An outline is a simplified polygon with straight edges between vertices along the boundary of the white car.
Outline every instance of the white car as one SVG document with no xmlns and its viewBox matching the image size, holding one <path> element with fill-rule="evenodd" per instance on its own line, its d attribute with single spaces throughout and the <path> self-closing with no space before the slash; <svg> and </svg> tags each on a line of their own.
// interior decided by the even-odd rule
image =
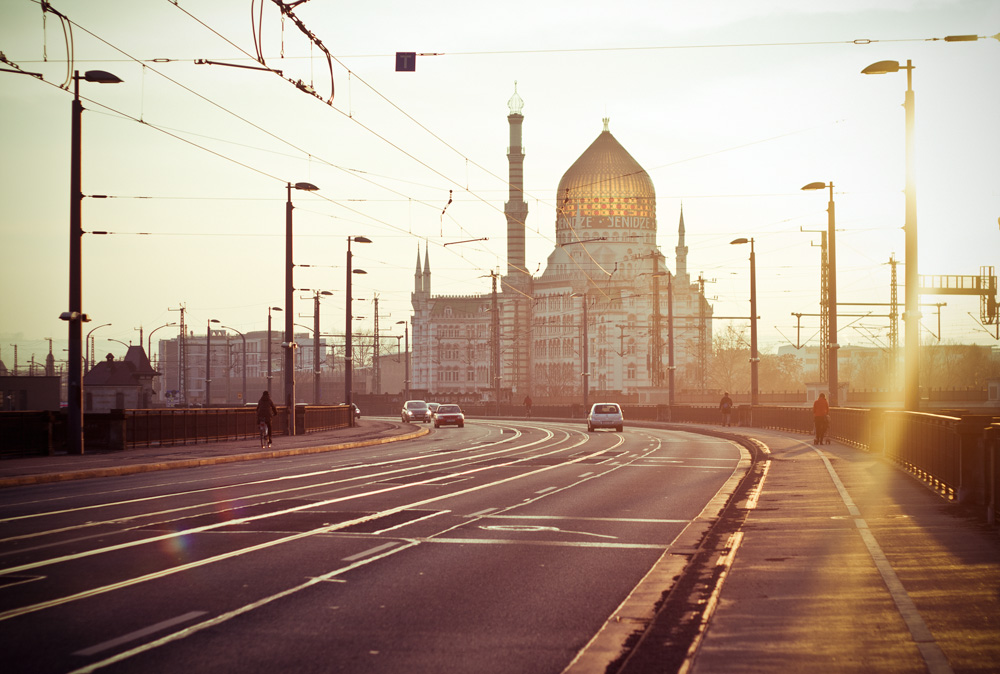
<svg viewBox="0 0 1000 674">
<path fill-rule="evenodd" d="M 623 429 L 623 414 L 619 405 L 615 403 L 595 403 L 588 414 L 587 420 L 588 432 L 591 432 L 598 428 L 613 428 L 620 433 Z"/>
</svg>

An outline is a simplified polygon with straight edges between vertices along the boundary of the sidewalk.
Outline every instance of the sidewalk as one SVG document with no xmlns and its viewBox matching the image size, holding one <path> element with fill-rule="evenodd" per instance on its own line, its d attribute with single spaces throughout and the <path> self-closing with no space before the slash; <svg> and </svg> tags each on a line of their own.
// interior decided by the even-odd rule
<svg viewBox="0 0 1000 674">
<path fill-rule="evenodd" d="M 809 436 L 755 429 L 726 429 L 761 440 L 770 449 L 770 458 L 757 488 L 738 505 L 746 516 L 738 531 L 719 543 L 721 586 L 708 601 L 709 620 L 681 670 L 702 674 L 752 672 L 1000 672 L 1000 537 L 998 531 L 964 514 L 958 506 L 947 503 L 913 478 L 877 456 L 835 443 L 814 447 Z"/>
<path fill-rule="evenodd" d="M 430 430 L 387 421 L 360 419 L 354 427 L 295 436 L 275 436 L 270 450 L 260 450 L 259 438 L 221 442 L 132 449 L 109 452 L 89 452 L 79 456 L 65 454 L 20 458 L 0 459 L 0 488 L 13 486 L 164 470 L 330 451 L 408 439 L 426 434 Z"/>
</svg>

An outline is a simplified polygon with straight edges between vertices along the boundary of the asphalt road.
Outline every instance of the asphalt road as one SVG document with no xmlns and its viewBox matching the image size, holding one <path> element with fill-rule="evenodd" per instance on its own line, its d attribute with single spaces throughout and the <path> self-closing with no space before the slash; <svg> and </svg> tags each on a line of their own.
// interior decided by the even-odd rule
<svg viewBox="0 0 1000 674">
<path fill-rule="evenodd" d="M 6 672 L 443 672 L 561 672 L 569 665 L 736 471 L 742 450 L 728 440 L 642 427 L 587 433 L 582 424 L 469 421 L 464 428 L 442 428 L 415 440 L 327 453 L 135 475 L 11 488 L 0 492 L 0 647 Z"/>
</svg>

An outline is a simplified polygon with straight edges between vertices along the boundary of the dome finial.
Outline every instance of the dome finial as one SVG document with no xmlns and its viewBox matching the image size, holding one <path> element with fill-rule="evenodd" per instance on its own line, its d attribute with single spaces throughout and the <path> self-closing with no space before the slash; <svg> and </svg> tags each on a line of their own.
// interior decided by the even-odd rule
<svg viewBox="0 0 1000 674">
<path fill-rule="evenodd" d="M 514 93 L 508 102 L 508 107 L 511 114 L 521 114 L 524 104 L 524 100 L 517 94 L 517 80 L 514 83 Z"/>
<path fill-rule="evenodd" d="M 609 123 L 610 119 L 609 117 L 605 117 L 602 119 L 603 123 L 603 131 L 608 133 L 609 129 Z"/>
</svg>

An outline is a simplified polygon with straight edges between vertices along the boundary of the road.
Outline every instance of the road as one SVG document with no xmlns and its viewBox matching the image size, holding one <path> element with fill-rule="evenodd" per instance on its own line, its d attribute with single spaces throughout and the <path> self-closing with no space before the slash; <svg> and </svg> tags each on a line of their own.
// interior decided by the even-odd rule
<svg viewBox="0 0 1000 674">
<path fill-rule="evenodd" d="M 0 492 L 0 647 L 7 672 L 443 672 L 562 672 L 586 645 L 735 471 L 742 452 L 733 442 L 693 434 L 641 428 L 588 433 L 581 423 L 469 421 L 464 428 L 442 428 L 416 440 L 320 454 L 8 489 Z"/>
</svg>

